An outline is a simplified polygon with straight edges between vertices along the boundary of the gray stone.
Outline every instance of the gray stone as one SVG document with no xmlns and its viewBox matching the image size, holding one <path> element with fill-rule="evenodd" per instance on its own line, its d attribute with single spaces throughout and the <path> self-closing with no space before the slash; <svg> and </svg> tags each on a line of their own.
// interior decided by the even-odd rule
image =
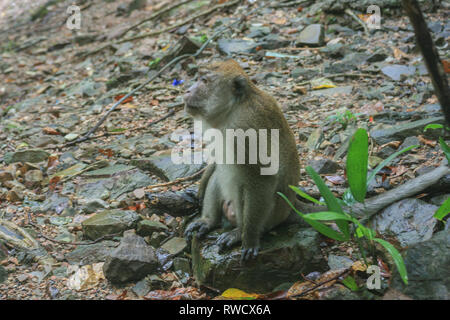
<svg viewBox="0 0 450 320">
<path fill-rule="evenodd" d="M 19 162 L 26 162 L 35 163 L 47 160 L 50 154 L 44 150 L 38 149 L 28 149 L 28 150 L 5 153 L 4 160 L 7 164 Z"/>
<path fill-rule="evenodd" d="M 381 70 L 383 73 L 392 79 L 397 81 L 401 80 L 401 75 L 405 75 L 407 76 L 412 75 L 414 74 L 416 69 L 414 66 L 394 65 L 388 65 L 390 66 L 383 67 Z"/>
<path fill-rule="evenodd" d="M 398 290 L 414 299 L 421 300 L 429 300 L 434 299 L 445 300 L 449 300 L 450 282 L 450 230 L 445 230 L 435 234 L 430 240 L 419 243 L 407 248 L 403 254 L 408 276 L 408 285 L 405 285 L 397 272 L 394 273 L 392 287 Z"/>
<path fill-rule="evenodd" d="M 191 175 L 195 173 L 201 169 L 205 164 L 174 164 L 171 157 L 171 152 L 167 152 L 162 154 L 148 158 L 142 159 L 132 160 L 131 164 L 143 170 L 148 171 L 162 179 L 168 181 L 172 181 L 176 179 L 186 177 Z"/>
<path fill-rule="evenodd" d="M 403 248 L 419 242 L 425 241 L 431 238 L 434 229 L 438 220 L 432 217 L 438 208 L 437 206 L 429 204 L 419 199 L 404 199 L 389 206 L 376 216 L 373 222 L 375 229 L 381 234 L 387 236 L 393 236 L 397 238 Z"/>
<path fill-rule="evenodd" d="M 172 255 L 176 255 L 183 251 L 187 247 L 187 243 L 185 239 L 180 237 L 174 237 L 162 245 L 161 248 L 165 250 L 170 254 Z"/>
<path fill-rule="evenodd" d="M 323 25 L 319 24 L 311 24 L 305 28 L 301 31 L 297 40 L 297 45 L 301 45 L 320 46 L 324 45 L 324 30 Z"/>
<path fill-rule="evenodd" d="M 340 269 L 347 268 L 353 265 L 353 261 L 347 257 L 343 256 L 339 256 L 332 254 L 331 253 L 328 257 L 328 264 L 331 270 L 338 270 Z"/>
<path fill-rule="evenodd" d="M 65 254 L 65 258 L 71 265 L 76 264 L 80 266 L 92 264 L 105 261 L 109 254 L 118 244 L 117 242 L 106 240 L 94 244 L 86 245 L 81 245 L 71 252 Z"/>
<path fill-rule="evenodd" d="M 141 218 L 135 211 L 127 210 L 127 211 L 116 209 L 111 210 L 105 210 L 87 219 L 82 222 L 83 231 L 86 237 L 93 240 L 97 239 L 104 236 L 114 234 L 121 233 L 126 230 L 131 229 L 135 227 L 137 223 Z"/>
<path fill-rule="evenodd" d="M 137 228 L 137 234 L 143 237 L 147 236 L 151 236 L 154 232 L 159 232 L 166 231 L 168 230 L 167 226 L 160 222 L 156 221 L 147 220 L 143 220 L 138 223 Z"/>
<path fill-rule="evenodd" d="M 87 199 L 100 199 L 104 200 L 109 198 L 113 200 L 118 198 L 124 194 L 139 188 L 148 186 L 155 183 L 155 181 L 138 169 L 132 169 L 134 170 L 121 171 L 108 178 L 101 179 L 100 176 L 96 176 L 97 179 L 91 179 L 85 180 L 78 185 L 76 193 L 80 197 Z M 105 173 L 105 177 L 110 174 Z"/>
<path fill-rule="evenodd" d="M 139 297 L 143 297 L 144 296 L 149 292 L 151 288 L 147 280 L 147 279 L 144 278 L 136 283 L 135 286 L 133 286 L 131 290 Z"/>
<path fill-rule="evenodd" d="M 72 203 L 70 199 L 68 197 L 62 196 L 57 193 L 53 193 L 49 196 L 45 200 L 40 206 L 32 207 L 32 211 L 35 212 L 41 212 L 46 213 L 51 212 L 55 212 L 58 214 L 62 213 L 65 209 L 72 207 Z"/>
<path fill-rule="evenodd" d="M 100 209 L 108 209 L 109 207 L 109 205 L 104 201 L 100 199 L 90 199 L 86 201 L 81 208 L 81 211 L 85 213 L 93 213 L 99 210 Z"/>
<path fill-rule="evenodd" d="M 399 150 L 401 150 L 405 148 L 409 147 L 413 145 L 421 145 L 419 138 L 418 138 L 414 136 L 412 136 L 405 138 L 405 139 L 398 149 Z"/>
<path fill-rule="evenodd" d="M 248 40 L 238 39 L 219 39 L 217 42 L 219 52 L 226 55 L 231 55 L 237 53 L 254 53 L 258 45 L 256 42 Z"/>
<path fill-rule="evenodd" d="M 313 160 L 308 163 L 318 174 L 327 174 L 336 173 L 339 168 L 340 170 L 340 168 L 339 164 L 329 159 L 320 159 L 318 160 Z"/>
<path fill-rule="evenodd" d="M 450 198 L 450 194 L 449 193 L 441 195 L 437 196 L 436 196 L 430 199 L 431 203 L 435 205 L 440 206 L 448 199 Z"/>
<path fill-rule="evenodd" d="M 221 290 L 225 290 L 231 287 L 253 292 L 269 292 L 282 283 L 298 281 L 302 273 L 307 274 L 313 271 L 326 271 L 326 263 L 320 251 L 320 234 L 309 228 L 302 228 L 298 225 L 282 225 L 263 237 L 261 243 L 261 249 L 256 259 L 247 261 L 244 267 L 240 264 L 241 246 L 237 246 L 220 254 L 219 247 L 214 244 L 214 240 L 206 239 L 199 241 L 194 237 L 191 252 L 193 258 L 192 262 L 193 274 L 198 284 L 204 284 Z"/>
<path fill-rule="evenodd" d="M 127 232 L 122 239 L 120 244 L 116 249 L 112 251 L 110 255 L 107 259 L 103 267 L 103 271 L 106 278 L 113 283 L 123 283 L 142 279 L 149 274 L 156 271 L 158 264 L 154 249 L 146 243 L 144 239 L 136 235 L 131 232 Z"/>
</svg>

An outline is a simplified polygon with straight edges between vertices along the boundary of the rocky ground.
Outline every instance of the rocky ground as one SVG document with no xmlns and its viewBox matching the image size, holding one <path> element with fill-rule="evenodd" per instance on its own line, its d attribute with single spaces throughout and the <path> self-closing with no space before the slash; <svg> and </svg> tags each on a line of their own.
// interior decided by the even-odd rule
<svg viewBox="0 0 450 320">
<path fill-rule="evenodd" d="M 342 195 L 347 187 L 344 171 L 348 140 L 359 126 L 370 131 L 370 168 L 374 167 L 397 150 L 415 144 L 420 146 L 396 158 L 370 186 L 369 197 L 384 192 L 438 166 L 445 158 L 437 139 L 444 132 L 437 130 L 422 131 L 427 124 L 443 122 L 442 114 L 408 20 L 395 1 L 379 1 L 382 19 L 381 29 L 365 32 L 362 26 L 344 10 L 349 9 L 356 14 L 365 13 L 369 1 L 189 1 L 125 33 L 126 29 L 156 12 L 172 2 L 102 0 L 78 1 L 82 19 L 81 30 L 71 30 L 66 27 L 68 1 L 23 1 L 0 1 L 0 299 L 208 299 L 218 296 L 229 287 L 264 293 L 296 287 L 294 283 L 329 275 L 362 260 L 356 243 L 338 243 L 323 237 L 311 229 L 297 226 L 284 226 L 266 236 L 264 244 L 267 254 L 236 274 L 235 251 L 220 255 L 213 249 L 202 251 L 198 243 L 190 247 L 182 237 L 184 224 L 197 212 L 196 179 L 154 187 L 148 187 L 194 175 L 203 165 L 172 165 L 170 152 L 177 142 L 170 137 L 175 130 L 192 129 L 192 121 L 183 110 L 182 93 L 194 82 L 199 65 L 230 56 L 239 61 L 258 86 L 276 98 L 295 135 L 302 166 L 301 188 L 318 199 L 320 193 L 302 168 L 312 164 L 336 195 Z M 404 255 L 410 279 L 409 287 L 403 286 L 389 257 L 381 255 L 377 262 L 383 269 L 383 287 L 379 290 L 354 293 L 337 283 L 308 298 L 315 299 L 398 298 L 447 299 L 450 286 L 448 273 L 450 237 L 448 229 L 431 216 L 450 195 L 450 174 L 415 198 L 402 200 L 383 210 L 370 223 L 380 236 L 394 244 Z M 134 94 L 109 115 L 103 126 L 87 141 L 70 145 L 96 124 L 104 113 L 119 99 L 145 81 L 172 58 L 184 53 L 192 53 L 218 29 L 240 16 L 246 16 L 243 22 L 220 35 L 195 59 L 188 59 L 171 67 L 152 82 Z M 421 1 L 428 23 L 442 60 L 449 61 L 449 3 L 443 0 L 436 9 L 427 1 Z M 189 18 L 214 6 L 223 6 L 193 20 Z M 143 33 L 154 33 L 138 39 L 130 38 Z M 204 285 L 196 285 L 194 274 Z"/>
</svg>

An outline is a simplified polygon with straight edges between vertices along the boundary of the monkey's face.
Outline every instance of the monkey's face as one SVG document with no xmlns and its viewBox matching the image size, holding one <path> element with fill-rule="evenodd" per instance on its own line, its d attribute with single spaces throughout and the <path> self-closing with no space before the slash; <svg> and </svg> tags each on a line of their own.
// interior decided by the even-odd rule
<svg viewBox="0 0 450 320">
<path fill-rule="evenodd" d="M 232 65 L 234 69 L 239 68 L 238 71 L 230 72 L 230 61 L 215 64 L 204 70 L 200 70 L 198 80 L 194 85 L 189 88 L 184 96 L 185 106 L 186 112 L 193 116 L 207 121 L 214 127 L 214 123 L 218 122 L 223 118 L 237 105 L 237 101 L 242 98 L 243 94 L 247 85 L 248 80 L 243 71 L 235 61 Z"/>
<path fill-rule="evenodd" d="M 219 74 L 209 71 L 201 73 L 196 83 L 189 88 L 184 96 L 185 106 L 185 111 L 195 117 L 200 117 L 206 120 L 212 119 L 219 116 L 221 113 L 226 112 L 233 98 L 229 90 L 226 89 L 226 84 L 221 78 Z"/>
</svg>

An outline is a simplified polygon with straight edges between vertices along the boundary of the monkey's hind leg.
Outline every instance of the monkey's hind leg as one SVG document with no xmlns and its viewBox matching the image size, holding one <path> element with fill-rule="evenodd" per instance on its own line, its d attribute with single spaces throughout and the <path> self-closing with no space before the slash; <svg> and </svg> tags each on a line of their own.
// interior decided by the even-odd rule
<svg viewBox="0 0 450 320">
<path fill-rule="evenodd" d="M 196 237 L 200 238 L 220 224 L 222 215 L 222 197 L 220 191 L 219 185 L 217 182 L 216 175 L 213 173 L 210 178 L 206 187 L 204 201 L 203 199 L 202 213 L 201 217 L 195 221 L 189 224 L 185 231 L 184 236 L 190 241 L 194 233 L 197 232 Z"/>
<path fill-rule="evenodd" d="M 266 223 L 270 214 L 273 212 L 273 193 L 272 188 L 265 188 L 267 189 L 260 188 L 260 192 L 256 193 L 252 190 L 246 190 L 244 196 L 242 227 L 242 243 L 241 262 L 249 259 L 254 258 L 258 255 L 260 247 L 260 239 L 266 228 Z"/>
</svg>

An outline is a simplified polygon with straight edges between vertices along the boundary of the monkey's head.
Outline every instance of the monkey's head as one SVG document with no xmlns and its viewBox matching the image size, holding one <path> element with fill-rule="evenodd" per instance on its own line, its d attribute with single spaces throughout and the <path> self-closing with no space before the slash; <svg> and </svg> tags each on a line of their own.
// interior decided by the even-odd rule
<svg viewBox="0 0 450 320">
<path fill-rule="evenodd" d="M 199 78 L 197 82 L 189 88 L 184 96 L 185 106 L 185 111 L 195 117 L 201 118 L 209 122 L 221 118 L 232 111 L 233 107 L 239 105 L 237 102 L 242 101 L 248 94 L 252 86 L 251 81 L 237 62 L 233 60 L 228 60 L 223 62 L 217 62 L 199 70 Z"/>
</svg>

